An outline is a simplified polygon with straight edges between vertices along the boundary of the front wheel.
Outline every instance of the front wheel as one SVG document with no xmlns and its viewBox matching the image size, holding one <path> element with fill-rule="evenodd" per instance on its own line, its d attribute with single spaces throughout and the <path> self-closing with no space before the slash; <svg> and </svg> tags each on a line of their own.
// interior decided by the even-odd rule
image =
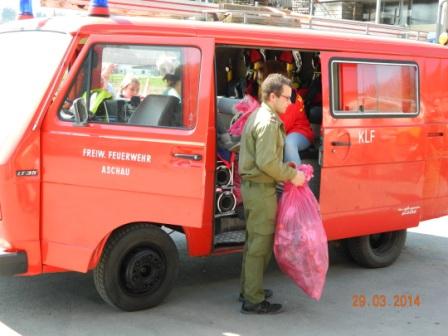
<svg viewBox="0 0 448 336">
<path fill-rule="evenodd" d="M 406 239 L 406 230 L 399 230 L 401 231 L 386 232 L 348 239 L 347 242 L 347 246 L 350 254 L 359 265 L 370 268 L 376 268 L 385 267 L 391 265 L 400 255 Z"/>
<path fill-rule="evenodd" d="M 145 224 L 133 224 L 125 227 L 113 233 L 107 242 L 100 260 L 93 272 L 95 286 L 99 294 L 106 302 L 115 307 L 127 311 L 133 311 L 145 309 L 158 305 L 168 294 L 172 288 L 178 271 L 178 254 L 176 246 L 169 235 L 156 226 Z"/>
</svg>

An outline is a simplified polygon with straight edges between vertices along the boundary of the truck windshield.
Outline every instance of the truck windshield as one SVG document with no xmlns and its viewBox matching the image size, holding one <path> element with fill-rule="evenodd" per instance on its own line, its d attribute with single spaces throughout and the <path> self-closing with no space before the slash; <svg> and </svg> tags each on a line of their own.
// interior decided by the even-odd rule
<svg viewBox="0 0 448 336">
<path fill-rule="evenodd" d="M 71 39 L 69 34 L 55 32 L 33 31 L 12 32 L 0 33 L 0 44 L 1 48 L 0 61 L 0 165 L 6 161 L 23 135 L 33 116 L 46 90 L 66 51 Z"/>
</svg>

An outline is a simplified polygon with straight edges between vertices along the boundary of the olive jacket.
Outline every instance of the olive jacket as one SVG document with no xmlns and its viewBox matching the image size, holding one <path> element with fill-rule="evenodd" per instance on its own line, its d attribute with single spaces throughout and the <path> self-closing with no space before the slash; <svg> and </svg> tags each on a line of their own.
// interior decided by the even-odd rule
<svg viewBox="0 0 448 336">
<path fill-rule="evenodd" d="M 247 121 L 242 134 L 240 146 L 239 161 L 239 173 L 243 180 L 246 180 L 259 183 L 273 183 L 291 180 L 296 175 L 296 170 L 283 162 L 283 153 L 285 137 L 285 132 L 283 124 L 279 117 L 267 104 L 263 103 L 259 109 L 251 114 Z"/>
</svg>

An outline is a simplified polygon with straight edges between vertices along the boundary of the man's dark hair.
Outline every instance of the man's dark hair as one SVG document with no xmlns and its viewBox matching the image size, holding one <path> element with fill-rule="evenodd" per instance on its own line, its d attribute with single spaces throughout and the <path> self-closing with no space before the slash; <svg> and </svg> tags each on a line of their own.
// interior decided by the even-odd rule
<svg viewBox="0 0 448 336">
<path fill-rule="evenodd" d="M 289 86 L 291 86 L 291 82 L 288 78 L 283 75 L 277 73 L 275 74 L 270 74 L 263 82 L 261 87 L 262 101 L 265 102 L 267 101 L 270 94 L 273 93 L 277 96 L 279 97 L 281 95 L 283 88 L 284 85 Z"/>
<path fill-rule="evenodd" d="M 181 76 L 181 69 L 179 65 L 175 70 L 176 71 L 172 74 L 167 73 L 163 78 L 163 79 L 167 81 L 167 85 L 170 87 L 174 87 L 179 80 L 180 82 Z"/>
</svg>

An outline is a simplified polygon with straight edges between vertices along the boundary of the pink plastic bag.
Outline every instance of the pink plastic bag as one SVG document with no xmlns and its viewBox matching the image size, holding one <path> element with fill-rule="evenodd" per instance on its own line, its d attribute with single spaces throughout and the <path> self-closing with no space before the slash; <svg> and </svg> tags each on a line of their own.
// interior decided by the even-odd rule
<svg viewBox="0 0 448 336">
<path fill-rule="evenodd" d="M 238 119 L 231 125 L 228 131 L 232 136 L 241 136 L 242 132 L 247 121 L 252 112 L 256 110 L 260 105 L 253 97 L 249 95 L 245 95 L 243 99 L 235 105 L 236 112 L 237 110 L 239 114 Z"/>
<path fill-rule="evenodd" d="M 319 211 L 319 206 L 314 196 L 307 183 L 301 187 L 295 187 L 292 183 L 285 183 L 284 191 L 279 202 L 274 244 L 274 253 L 278 264 L 281 270 L 289 276 L 307 295 L 316 300 L 320 299 L 323 291 L 326 275 L 328 268 L 328 252 L 327 237 L 324 229 Z M 298 169 L 304 172 L 308 182 L 312 175 L 312 167 L 309 165 L 301 165 Z"/>
</svg>

